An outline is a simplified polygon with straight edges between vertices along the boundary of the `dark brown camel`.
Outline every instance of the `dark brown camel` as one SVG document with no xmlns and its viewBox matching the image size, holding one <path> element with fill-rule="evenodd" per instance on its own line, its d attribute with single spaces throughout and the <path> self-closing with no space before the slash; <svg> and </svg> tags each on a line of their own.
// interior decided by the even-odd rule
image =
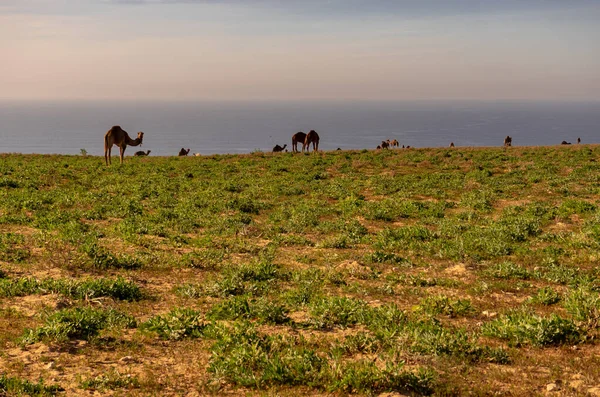
<svg viewBox="0 0 600 397">
<path fill-rule="evenodd" d="M 293 152 L 298 152 L 297 146 L 298 142 L 302 144 L 302 152 L 304 152 L 305 148 L 305 143 L 306 134 L 302 132 L 296 132 L 292 137 L 292 148 Z"/>
<path fill-rule="evenodd" d="M 312 142 L 313 146 L 313 151 L 318 151 L 318 147 L 320 139 L 320 138 L 318 134 L 315 130 L 311 130 L 306 136 L 304 143 L 304 146 L 306 146 L 308 152 L 310 149 L 310 145 Z"/>
<path fill-rule="evenodd" d="M 389 143 L 388 141 L 382 141 L 380 146 L 381 146 L 382 149 L 388 149 L 390 144 Z"/>
<path fill-rule="evenodd" d="M 450 147 L 455 147 L 454 143 L 452 141 L 449 146 Z"/>
<path fill-rule="evenodd" d="M 581 143 L 581 139 L 579 136 L 577 139 L 577 144 L 580 144 Z"/>
<path fill-rule="evenodd" d="M 147 152 L 142 151 L 138 151 L 133 155 L 138 156 L 148 156 L 150 154 L 151 150 L 147 150 Z"/>
<path fill-rule="evenodd" d="M 105 135 L 104 141 L 105 145 L 104 152 L 106 165 L 111 164 L 111 154 L 112 146 L 115 145 L 119 147 L 120 151 L 120 163 L 123 164 L 123 158 L 125 150 L 127 146 L 137 146 L 142 144 L 144 132 L 138 132 L 136 140 L 131 139 L 126 131 L 125 131 L 119 126 L 113 126 Z"/>
<path fill-rule="evenodd" d="M 280 152 L 284 151 L 287 146 L 287 144 L 283 144 L 285 145 L 282 147 L 278 145 L 275 146 L 272 151 L 275 152 Z"/>
<path fill-rule="evenodd" d="M 505 147 L 509 147 L 512 146 L 512 137 L 508 136 L 507 135 L 504 141 L 504 145 Z"/>
<path fill-rule="evenodd" d="M 563 140 L 561 143 L 561 145 L 571 145 L 571 143 Z"/>
<path fill-rule="evenodd" d="M 179 152 L 178 156 L 187 156 L 190 151 L 189 147 L 186 151 L 183 147 Z"/>
</svg>

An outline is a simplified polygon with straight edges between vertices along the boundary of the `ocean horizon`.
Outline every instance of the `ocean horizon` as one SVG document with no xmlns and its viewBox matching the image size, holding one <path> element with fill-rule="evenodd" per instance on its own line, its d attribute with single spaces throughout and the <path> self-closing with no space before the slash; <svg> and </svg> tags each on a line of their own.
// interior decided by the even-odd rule
<svg viewBox="0 0 600 397">
<path fill-rule="evenodd" d="M 457 146 L 470 147 L 501 146 L 506 135 L 513 137 L 513 146 L 543 146 L 560 144 L 563 140 L 574 143 L 580 138 L 583 144 L 600 143 L 600 102 L 567 102 L 551 101 L 529 102 L 419 101 L 189 101 L 182 102 L 151 101 L 59 101 L 0 101 L 0 153 L 80 154 L 83 148 L 89 155 L 103 155 L 103 136 L 114 125 L 120 125 L 134 139 L 138 131 L 145 132 L 142 147 L 128 147 L 125 155 L 132 155 L 139 150 L 151 150 L 151 155 L 165 156 L 177 155 L 181 148 L 190 148 L 190 153 L 213 154 L 237 154 L 271 150 L 277 144 L 291 151 L 291 136 L 298 131 L 316 130 L 320 136 L 320 150 L 374 149 L 382 140 L 397 139 L 401 145 L 416 147 L 446 147 L 452 142 Z"/>
</svg>

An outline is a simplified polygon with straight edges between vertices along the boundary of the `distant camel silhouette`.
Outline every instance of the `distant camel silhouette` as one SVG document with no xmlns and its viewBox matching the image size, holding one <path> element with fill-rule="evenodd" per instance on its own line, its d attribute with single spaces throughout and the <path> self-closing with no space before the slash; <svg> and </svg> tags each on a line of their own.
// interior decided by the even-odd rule
<svg viewBox="0 0 600 397">
<path fill-rule="evenodd" d="M 563 140 L 561 143 L 561 145 L 571 145 L 571 143 Z"/>
<path fill-rule="evenodd" d="M 275 146 L 272 151 L 275 152 L 282 152 L 287 146 L 287 144 L 283 144 L 285 145 L 282 147 L 278 145 L 275 145 Z"/>
<path fill-rule="evenodd" d="M 183 147 L 179 152 L 179 156 L 187 156 L 190 151 L 189 147 L 187 150 L 187 152 Z"/>
<path fill-rule="evenodd" d="M 394 147 L 399 147 L 399 142 L 395 139 L 393 139 L 390 143 L 391 146 Z"/>
<path fill-rule="evenodd" d="M 147 150 L 147 152 L 142 151 L 138 151 L 133 155 L 138 156 L 148 156 L 150 154 L 151 150 Z"/>
<path fill-rule="evenodd" d="M 381 148 L 381 146 L 379 145 L 375 148 L 378 150 L 382 149 Z"/>
<path fill-rule="evenodd" d="M 388 141 L 382 141 L 381 144 L 381 148 L 384 149 L 388 149 L 390 144 L 389 143 Z"/>
<path fill-rule="evenodd" d="M 318 134 L 315 130 L 311 130 L 305 137 L 304 146 L 306 146 L 308 152 L 310 149 L 310 145 L 312 142 L 313 146 L 313 151 L 318 151 L 318 147 L 320 139 L 320 138 Z"/>
<path fill-rule="evenodd" d="M 454 142 L 451 142 L 449 146 L 450 147 L 455 147 Z"/>
<path fill-rule="evenodd" d="M 504 145 L 505 147 L 509 147 L 512 146 L 512 137 L 508 136 L 506 136 L 506 138 L 504 140 Z"/>
<path fill-rule="evenodd" d="M 119 126 L 114 126 L 106 132 L 104 139 L 105 147 L 104 153 L 106 165 L 111 164 L 111 154 L 112 146 L 115 145 L 119 147 L 120 151 L 120 163 L 123 164 L 123 158 L 125 150 L 127 146 L 137 146 L 142 144 L 144 132 L 138 132 L 136 140 L 131 139 L 126 131 L 125 131 Z"/>
<path fill-rule="evenodd" d="M 577 139 L 577 144 L 580 144 L 581 143 L 581 139 L 579 136 Z"/>
<path fill-rule="evenodd" d="M 339 151 L 343 150 L 342 149 L 338 147 L 336 150 Z"/>
<path fill-rule="evenodd" d="M 304 152 L 305 148 L 305 142 L 306 134 L 302 132 L 296 132 L 292 137 L 292 148 L 293 152 L 298 152 L 297 146 L 298 142 L 302 144 L 302 152 Z"/>
</svg>

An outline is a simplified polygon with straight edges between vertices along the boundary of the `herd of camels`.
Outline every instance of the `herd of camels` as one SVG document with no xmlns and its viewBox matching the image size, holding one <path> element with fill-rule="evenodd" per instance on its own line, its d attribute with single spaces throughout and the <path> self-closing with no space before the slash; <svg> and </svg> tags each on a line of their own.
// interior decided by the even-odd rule
<svg viewBox="0 0 600 397">
<path fill-rule="evenodd" d="M 105 134 L 104 143 L 104 153 L 106 165 L 111 164 L 111 150 L 114 145 L 118 146 L 120 151 L 120 163 L 122 164 L 125 150 L 127 146 L 138 146 L 142 145 L 144 133 L 139 131 L 136 139 L 132 139 L 120 126 L 114 126 Z M 320 138 L 318 134 L 314 129 L 308 133 L 300 132 L 295 133 L 292 137 L 292 152 L 298 153 L 298 144 L 302 143 L 302 153 L 306 150 L 310 152 L 310 145 L 313 144 L 313 151 L 317 152 L 319 144 Z M 391 147 L 400 147 L 399 142 L 395 139 L 390 141 L 389 139 L 381 142 L 376 149 L 388 149 Z M 277 145 L 273 148 L 272 152 L 281 152 L 286 151 L 287 143 L 282 146 Z M 512 137 L 507 136 L 504 140 L 504 147 L 508 147 L 512 146 Z M 133 155 L 138 156 L 148 156 L 152 150 L 138 151 Z M 190 149 L 181 148 L 178 155 L 185 156 L 189 155 Z M 572 143 L 562 140 L 561 145 L 569 145 Z M 454 142 L 450 142 L 450 147 L 455 147 Z M 577 137 L 577 143 L 581 144 L 581 139 Z M 402 145 L 402 149 L 411 147 Z M 195 156 L 200 156 L 200 153 L 194 153 Z"/>
</svg>

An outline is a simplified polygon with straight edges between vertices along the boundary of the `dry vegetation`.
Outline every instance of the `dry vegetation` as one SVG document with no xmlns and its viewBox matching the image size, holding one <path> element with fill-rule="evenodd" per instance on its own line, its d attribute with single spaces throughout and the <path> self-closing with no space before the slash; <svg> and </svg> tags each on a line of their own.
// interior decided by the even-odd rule
<svg viewBox="0 0 600 397">
<path fill-rule="evenodd" d="M 579 145 L 568 147 L 340 151 L 306 155 L 288 153 L 182 158 L 130 157 L 123 166 L 106 167 L 98 157 L 76 156 L 1 155 L 0 163 L 0 395 L 327 395 L 400 393 L 411 395 L 527 395 L 551 393 L 565 395 L 600 395 L 600 350 L 596 341 L 600 318 L 600 147 Z"/>
</svg>

